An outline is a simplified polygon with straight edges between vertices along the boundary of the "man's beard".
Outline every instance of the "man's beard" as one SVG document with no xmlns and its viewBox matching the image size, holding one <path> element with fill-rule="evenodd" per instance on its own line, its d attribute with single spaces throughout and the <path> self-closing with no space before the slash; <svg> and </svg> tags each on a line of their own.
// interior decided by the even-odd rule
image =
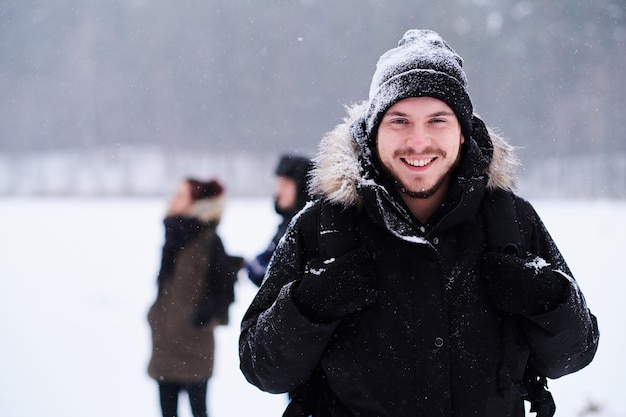
<svg viewBox="0 0 626 417">
<path fill-rule="evenodd" d="M 413 191 L 409 190 L 403 185 L 400 182 L 396 177 L 394 180 L 397 185 L 400 192 L 409 197 L 415 199 L 427 199 L 431 197 L 438 191 L 439 191 L 449 178 L 451 174 L 451 171 L 448 171 L 445 175 L 441 177 L 439 181 L 436 183 L 429 189 L 418 191 Z"/>
<path fill-rule="evenodd" d="M 290 217 L 294 215 L 295 213 L 295 209 L 293 208 L 283 208 L 278 205 L 278 197 L 274 196 L 274 208 L 276 213 L 283 217 Z"/>
<path fill-rule="evenodd" d="M 399 191 L 403 194 L 411 198 L 416 199 L 427 199 L 431 197 L 441 189 L 441 187 L 445 185 L 450 178 L 454 170 L 458 165 L 460 161 L 461 157 L 461 148 L 462 144 L 460 144 L 456 159 L 452 165 L 449 169 L 431 188 L 418 191 L 412 191 L 404 184 L 394 175 L 392 174 L 393 179 Z"/>
</svg>

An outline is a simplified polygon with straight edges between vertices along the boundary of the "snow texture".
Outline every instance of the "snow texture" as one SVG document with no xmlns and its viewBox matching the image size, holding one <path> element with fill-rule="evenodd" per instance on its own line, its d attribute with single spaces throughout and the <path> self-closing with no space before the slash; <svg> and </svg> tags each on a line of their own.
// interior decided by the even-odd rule
<svg viewBox="0 0 626 417">
<path fill-rule="evenodd" d="M 373 77 L 369 92 L 370 102 L 378 94 L 380 86 L 394 76 L 402 72 L 417 69 L 436 71 L 442 71 L 453 76 L 462 87 L 467 87 L 467 80 L 463 70 L 461 57 L 437 34 L 431 31 L 411 30 L 406 33 L 400 41 L 398 47 L 391 49 L 381 56 L 377 64 L 377 70 Z"/>
<path fill-rule="evenodd" d="M 59 417 L 160 416 L 156 383 L 145 374 L 151 348 L 146 313 L 156 294 L 155 282 L 163 236 L 161 221 L 166 202 L 161 200 L 5 199 L 0 201 L 0 294 L 4 295 L 0 307 L 0 368 L 2 372 L 0 392 L 0 416 L 25 417 L 40 416 Z M 626 403 L 621 399 L 626 382 L 626 341 L 619 307 L 626 289 L 626 281 L 622 279 L 623 240 L 626 233 L 626 202 L 585 201 L 539 201 L 535 206 L 568 262 L 592 310 L 598 317 L 601 334 L 599 350 L 591 365 L 579 372 L 548 383 L 557 403 L 556 417 L 626 417 Z M 237 346 L 240 320 L 256 291 L 256 287 L 241 273 L 236 289 L 236 302 L 231 309 L 231 324 L 217 329 L 216 369 L 209 385 L 209 406 L 212 417 L 280 416 L 286 404 L 286 396 L 263 393 L 246 382 L 239 369 Z M 228 251 L 250 257 L 265 249 L 279 223 L 271 199 L 233 199 L 228 201 L 220 232 Z M 183 395 L 180 402 L 180 417 L 190 417 L 187 399 Z"/>
<path fill-rule="evenodd" d="M 531 259 L 527 260 L 525 264 L 526 267 L 534 269 L 535 273 L 539 273 L 539 271 L 543 268 L 548 267 L 550 264 L 542 258 L 537 256 L 536 256 Z"/>
</svg>

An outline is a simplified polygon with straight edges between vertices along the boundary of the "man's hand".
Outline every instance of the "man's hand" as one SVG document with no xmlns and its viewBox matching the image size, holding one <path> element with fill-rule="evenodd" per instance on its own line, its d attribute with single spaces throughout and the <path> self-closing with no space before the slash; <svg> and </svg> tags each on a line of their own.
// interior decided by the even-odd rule
<svg viewBox="0 0 626 417">
<path fill-rule="evenodd" d="M 377 296 L 375 266 L 373 254 L 363 248 L 359 248 L 339 257 L 324 261 L 317 259 L 310 262 L 302 279 L 295 286 L 292 297 L 295 303 L 302 313 L 314 322 L 326 322 L 339 319 L 375 302 Z"/>
<path fill-rule="evenodd" d="M 543 259 L 529 254 L 524 258 L 512 255 L 508 255 L 496 252 L 488 252 L 484 258 L 483 265 L 483 273 L 488 293 L 495 308 L 511 313 L 521 315 L 539 314 L 552 310 L 566 299 L 568 286 L 566 279 L 550 269 L 550 265 Z"/>
</svg>

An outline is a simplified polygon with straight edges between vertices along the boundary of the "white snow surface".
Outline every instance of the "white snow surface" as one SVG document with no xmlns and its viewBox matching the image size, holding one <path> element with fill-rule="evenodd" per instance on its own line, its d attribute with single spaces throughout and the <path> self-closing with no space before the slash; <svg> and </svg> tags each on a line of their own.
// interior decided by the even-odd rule
<svg viewBox="0 0 626 417">
<path fill-rule="evenodd" d="M 25 417 L 62 417 L 159 416 L 157 384 L 145 374 L 150 352 L 150 337 L 146 314 L 156 294 L 155 281 L 163 238 L 162 218 L 166 202 L 155 199 L 50 199 L 0 199 L 0 338 L 0 416 Z M 593 363 L 582 371 L 549 383 L 557 403 L 557 417 L 626 417 L 626 405 L 621 397 L 626 386 L 626 343 L 620 309 L 626 289 L 622 265 L 626 227 L 626 202 L 590 201 L 536 201 L 535 206 L 569 264 L 593 312 L 598 316 L 601 333 L 600 347 Z M 218 328 L 215 373 L 209 384 L 209 409 L 211 417 L 262 416 L 280 416 L 286 404 L 286 396 L 264 393 L 246 382 L 239 370 L 237 343 L 240 321 L 257 288 L 241 273 L 229 325 Z M 229 200 L 219 231 L 228 251 L 250 257 L 263 250 L 273 235 L 279 221 L 270 198 L 240 199 Z M 180 417 L 190 416 L 187 398 L 182 396 L 179 403 Z"/>
</svg>

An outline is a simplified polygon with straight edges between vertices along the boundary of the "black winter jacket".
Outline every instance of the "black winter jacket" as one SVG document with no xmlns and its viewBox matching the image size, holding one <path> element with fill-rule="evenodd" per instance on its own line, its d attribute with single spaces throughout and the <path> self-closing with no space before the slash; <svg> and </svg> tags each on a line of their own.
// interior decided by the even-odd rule
<svg viewBox="0 0 626 417">
<path fill-rule="evenodd" d="M 491 306 L 481 279 L 480 262 L 486 250 L 485 222 L 481 207 L 486 187 L 508 189 L 512 186 L 510 150 L 505 142 L 493 135 L 493 145 L 486 130 L 477 132 L 464 146 L 462 161 L 449 197 L 429 224 L 421 224 L 408 213 L 400 198 L 383 185 L 384 180 L 368 181 L 368 169 L 364 157 L 347 128 L 348 120 L 323 140 L 311 184 L 322 198 L 307 207 L 295 218 L 272 258 L 266 279 L 243 319 L 240 340 L 241 369 L 248 380 L 262 390 L 274 393 L 293 392 L 316 369 L 322 369 L 321 389 L 316 392 L 314 416 L 451 416 L 512 417 L 525 415 L 520 394 L 512 386 L 502 387 L 497 376 L 503 365 L 503 317 Z M 292 287 L 301 277 L 313 255 L 306 233 L 315 230 L 322 201 L 331 202 L 353 212 L 358 236 L 362 242 L 371 242 L 379 295 L 375 303 L 340 320 L 325 324 L 313 323 L 299 311 L 292 298 Z M 530 361 L 537 370 L 550 378 L 556 378 L 581 369 L 591 361 L 597 348 L 598 328 L 570 271 L 534 209 L 527 201 L 515 196 L 524 246 L 530 252 L 546 260 L 555 272 L 566 277 L 569 283 L 567 299 L 553 310 L 543 314 L 523 317 L 523 330 L 531 348 Z"/>
</svg>

